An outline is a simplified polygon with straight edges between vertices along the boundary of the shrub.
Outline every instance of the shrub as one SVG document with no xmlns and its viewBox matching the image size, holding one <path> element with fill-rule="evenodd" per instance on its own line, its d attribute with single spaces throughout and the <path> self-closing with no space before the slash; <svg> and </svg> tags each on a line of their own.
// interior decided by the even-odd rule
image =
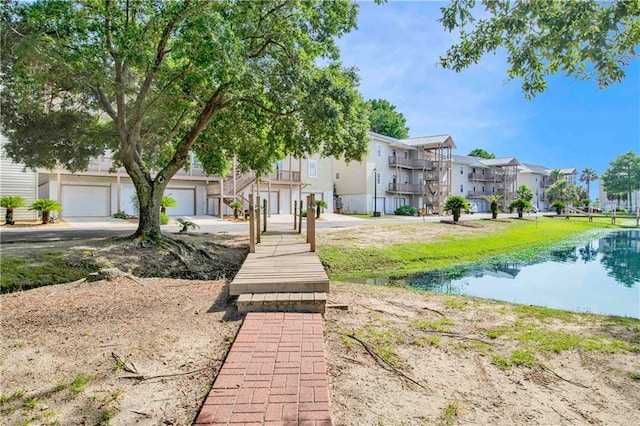
<svg viewBox="0 0 640 426">
<path fill-rule="evenodd" d="M 407 216 L 415 216 L 416 212 L 415 208 L 409 205 L 405 205 L 396 209 L 395 212 L 396 215 Z"/>
<path fill-rule="evenodd" d="M 24 207 L 27 205 L 23 197 L 19 196 L 2 196 L 0 199 L 0 207 L 6 208 L 5 222 L 9 225 L 14 225 L 13 216 L 13 211 L 15 208 Z"/>
<path fill-rule="evenodd" d="M 37 199 L 30 205 L 29 210 L 38 210 L 42 215 L 42 223 L 45 224 L 51 222 L 50 216 L 50 212 L 54 211 L 59 212 L 63 211 L 59 203 L 53 200 L 49 199 Z"/>
<path fill-rule="evenodd" d="M 552 204 L 552 207 L 556 208 L 556 213 L 559 214 L 561 214 L 562 210 L 565 208 L 566 204 L 560 201 L 557 201 Z"/>
<path fill-rule="evenodd" d="M 458 195 L 447 197 L 444 208 L 445 211 L 451 211 L 453 215 L 454 222 L 458 222 L 462 209 L 468 209 L 470 208 L 469 204 L 464 197 Z"/>
<path fill-rule="evenodd" d="M 616 210 L 614 211 L 622 213 L 626 213 L 629 211 L 626 208 L 622 207 L 618 207 L 614 209 Z"/>
<path fill-rule="evenodd" d="M 134 218 L 134 216 L 130 215 L 123 211 L 120 211 L 120 210 L 113 214 L 113 218 L 126 219 Z"/>
<path fill-rule="evenodd" d="M 179 232 L 182 233 L 188 232 L 189 228 L 194 230 L 200 226 L 191 221 L 183 219 L 184 218 L 178 218 L 177 221 L 181 224 L 182 228 Z"/>
<path fill-rule="evenodd" d="M 160 223 L 161 225 L 165 225 L 169 223 L 169 217 L 166 213 L 162 212 L 160 214 Z"/>
<path fill-rule="evenodd" d="M 161 205 L 161 211 L 162 213 L 166 213 L 166 209 L 167 207 L 171 207 L 173 208 L 177 207 L 177 203 L 176 200 L 169 196 L 163 196 L 160 203 Z"/>
</svg>

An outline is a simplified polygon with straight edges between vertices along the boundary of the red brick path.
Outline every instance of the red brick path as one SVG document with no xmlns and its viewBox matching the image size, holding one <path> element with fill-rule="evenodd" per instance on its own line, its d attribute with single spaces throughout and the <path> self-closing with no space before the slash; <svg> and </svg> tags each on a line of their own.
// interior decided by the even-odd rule
<svg viewBox="0 0 640 426">
<path fill-rule="evenodd" d="M 323 348 L 323 322 L 321 314 L 276 312 L 278 313 L 248 313 L 238 334 L 195 423 L 199 425 L 241 424 L 252 425 L 331 425 L 325 362 Z"/>
</svg>

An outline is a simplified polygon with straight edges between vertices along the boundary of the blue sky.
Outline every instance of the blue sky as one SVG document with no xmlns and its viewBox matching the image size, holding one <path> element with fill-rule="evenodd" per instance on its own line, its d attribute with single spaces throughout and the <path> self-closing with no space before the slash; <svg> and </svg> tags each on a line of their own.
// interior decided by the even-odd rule
<svg viewBox="0 0 640 426">
<path fill-rule="evenodd" d="M 640 61 L 635 61 L 628 67 L 626 81 L 600 91 L 594 81 L 577 81 L 563 75 L 552 76 L 546 92 L 530 101 L 525 100 L 520 88 L 521 80 L 507 81 L 507 64 L 503 54 L 491 55 L 461 73 L 436 67 L 437 60 L 455 40 L 455 36 L 447 32 L 437 20 L 444 2 L 411 2 L 392 2 L 380 5 L 370 2 L 361 2 L 357 29 L 339 40 L 344 65 L 358 67 L 361 78 L 360 89 L 365 99 L 380 98 L 389 100 L 406 117 L 411 137 L 446 133 L 451 134 L 458 148 L 454 153 L 465 154 L 477 147 L 483 148 L 499 157 L 514 156 L 521 161 L 555 168 L 576 167 L 579 171 L 588 166 L 601 174 L 616 156 L 632 151 L 640 156 Z M 592 187 L 592 199 L 597 197 L 597 187 Z"/>
</svg>

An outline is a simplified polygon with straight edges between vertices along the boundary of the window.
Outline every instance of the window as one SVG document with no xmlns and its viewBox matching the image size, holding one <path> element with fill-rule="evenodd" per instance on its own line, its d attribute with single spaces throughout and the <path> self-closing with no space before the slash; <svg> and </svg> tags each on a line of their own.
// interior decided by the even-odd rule
<svg viewBox="0 0 640 426">
<path fill-rule="evenodd" d="M 308 171 L 310 179 L 312 176 L 313 178 L 317 177 L 318 172 L 317 165 L 317 160 L 309 160 L 309 169 Z"/>
<path fill-rule="evenodd" d="M 473 190 L 475 193 L 476 189 L 476 186 L 473 186 Z"/>
<path fill-rule="evenodd" d="M 419 185 L 423 185 L 424 183 L 424 178 L 422 173 L 418 174 L 418 183 Z"/>
<path fill-rule="evenodd" d="M 277 162 L 276 163 L 276 169 L 279 170 L 284 170 L 284 162 L 285 161 L 281 160 Z"/>
<path fill-rule="evenodd" d="M 378 144 L 376 146 L 376 153 L 377 157 L 381 157 L 381 146 L 382 145 Z"/>
<path fill-rule="evenodd" d="M 394 175 L 392 175 L 392 183 L 396 184 L 397 182 L 397 177 L 394 173 Z"/>
<path fill-rule="evenodd" d="M 482 169 L 482 173 L 484 176 L 485 172 L 485 169 Z"/>
<path fill-rule="evenodd" d="M 472 168 L 472 173 L 476 174 L 474 173 L 476 173 L 476 168 Z"/>
<path fill-rule="evenodd" d="M 464 186 L 462 185 L 460 185 L 460 192 L 463 193 L 464 191 Z"/>
<path fill-rule="evenodd" d="M 335 175 L 335 180 L 340 180 L 341 175 L 340 172 L 336 172 Z"/>
<path fill-rule="evenodd" d="M 376 172 L 376 184 L 380 184 L 381 182 L 381 174 L 380 172 Z"/>
<path fill-rule="evenodd" d="M 404 154 L 404 158 L 407 159 L 408 157 L 408 151 L 405 151 Z"/>
<path fill-rule="evenodd" d="M 408 175 L 404 175 L 403 178 L 403 183 L 406 184 L 404 185 L 409 184 L 409 177 Z"/>
<path fill-rule="evenodd" d="M 461 175 L 464 174 L 464 167 L 460 167 L 460 173 Z"/>
<path fill-rule="evenodd" d="M 396 157 L 397 153 L 396 149 L 393 149 L 392 152 L 392 156 L 395 157 Z"/>
</svg>

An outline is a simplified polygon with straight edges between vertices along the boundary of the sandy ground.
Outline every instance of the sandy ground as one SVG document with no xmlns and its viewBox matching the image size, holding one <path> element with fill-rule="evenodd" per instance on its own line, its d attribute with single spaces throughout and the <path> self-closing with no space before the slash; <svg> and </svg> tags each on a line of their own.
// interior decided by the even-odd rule
<svg viewBox="0 0 640 426">
<path fill-rule="evenodd" d="M 604 316 L 569 314 L 561 319 L 538 319 L 513 311 L 516 305 L 455 296 L 421 293 L 355 284 L 333 284 L 329 303 L 348 305 L 348 310 L 329 309 L 326 317 L 325 332 L 333 417 L 336 425 L 421 425 L 425 424 L 518 425 L 625 425 L 640 424 L 640 321 L 631 320 L 623 325 L 612 323 Z M 509 359 L 514 350 L 524 350 L 526 344 L 507 337 L 489 338 L 486 332 L 515 325 L 519 327 L 533 326 L 544 332 L 566 333 L 586 339 L 591 337 L 603 342 L 618 338 L 628 343 L 633 350 L 610 353 L 606 351 L 568 350 L 558 353 L 534 349 L 536 363 L 530 367 L 511 365 L 502 370 L 492 363 L 496 356 Z M 384 355 L 387 351 L 396 364 L 391 368 L 349 335 L 357 337 L 376 353 Z"/>
<path fill-rule="evenodd" d="M 347 305 L 347 310 L 330 308 L 326 316 L 325 331 L 333 419 L 336 425 L 509 424 L 575 424 L 628 425 L 640 423 L 640 381 L 630 373 L 640 373 L 640 353 L 570 350 L 557 353 L 537 352 L 537 361 L 547 367 L 511 366 L 504 370 L 491 363 L 496 354 L 508 358 L 519 343 L 503 336 L 491 340 L 486 332 L 516 321 L 535 324 L 546 330 L 562 331 L 609 340 L 617 337 L 639 349 L 640 322 L 610 324 L 605 317 L 569 314 L 567 318 L 544 320 L 524 317 L 509 304 L 443 295 L 434 295 L 355 284 L 333 284 L 329 303 Z M 43 424 L 186 425 L 192 423 L 239 327 L 241 319 L 227 301 L 224 282 L 159 279 L 143 279 L 144 286 L 126 278 L 113 281 L 56 285 L 2 296 L 2 351 L 1 362 L 3 403 L 0 409 L 3 424 Z M 73 382 L 88 375 L 90 382 L 74 389 Z M 368 352 L 363 345 L 348 335 L 361 339 L 373 353 Z M 435 329 L 420 328 L 416 324 L 431 324 Z M 381 359 L 393 360 L 393 369 Z"/>
<path fill-rule="evenodd" d="M 640 321 L 587 315 L 529 310 L 505 303 L 358 284 L 333 283 L 325 325 L 325 343 L 333 420 L 336 425 L 584 425 L 640 425 Z M 242 321 L 227 297 L 226 280 L 192 281 L 171 277 L 132 279 L 64 284 L 0 295 L 1 344 L 0 363 L 0 424 L 65 425 L 69 424 L 158 425 L 187 425 L 193 422 Z M 66 249 L 137 274 L 138 268 L 150 263 L 148 272 L 189 268 L 228 271 L 209 275 L 230 278 L 246 254 L 246 241 L 234 235 L 184 236 L 185 242 L 199 250 L 196 257 L 179 251 L 159 258 L 152 251 L 106 241 L 74 243 Z M 15 246 L 11 253 L 53 249 L 45 243 L 28 248 Z M 368 228 L 366 244 L 384 244 L 383 238 Z M 442 226 L 443 232 L 482 232 L 473 228 Z M 581 350 L 571 346 L 576 341 L 592 343 Z M 437 238 L 436 234 L 418 238 Z"/>
</svg>

